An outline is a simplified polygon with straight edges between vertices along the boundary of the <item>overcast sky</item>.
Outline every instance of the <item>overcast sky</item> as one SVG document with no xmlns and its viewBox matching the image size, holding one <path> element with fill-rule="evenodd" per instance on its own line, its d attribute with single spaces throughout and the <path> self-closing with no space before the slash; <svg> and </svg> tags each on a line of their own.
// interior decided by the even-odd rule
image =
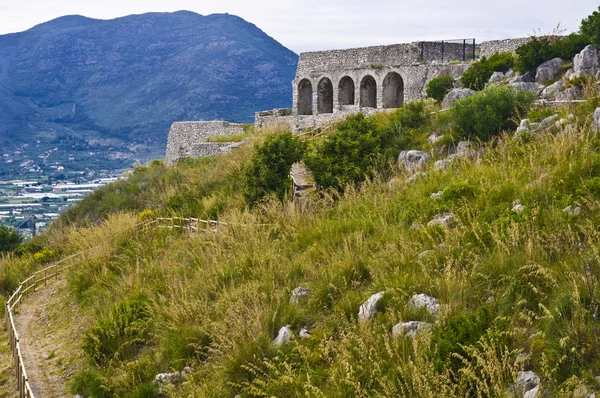
<svg viewBox="0 0 600 398">
<path fill-rule="evenodd" d="M 474 37 L 479 42 L 484 40 L 528 36 L 539 29 L 544 33 L 550 32 L 559 24 L 569 32 L 577 30 L 581 20 L 598 8 L 598 0 L 503 0 L 499 1 L 479 0 L 416 0 L 412 1 L 396 0 L 306 0 L 300 1 L 280 0 L 5 0 L 0 0 L 0 34 L 23 31 L 37 24 L 65 15 L 77 14 L 95 18 L 105 19 L 153 11 L 166 11 L 189 10 L 205 15 L 213 13 L 228 13 L 237 15 L 253 23 L 281 43 L 295 52 L 427 40 L 466 38 Z"/>
</svg>

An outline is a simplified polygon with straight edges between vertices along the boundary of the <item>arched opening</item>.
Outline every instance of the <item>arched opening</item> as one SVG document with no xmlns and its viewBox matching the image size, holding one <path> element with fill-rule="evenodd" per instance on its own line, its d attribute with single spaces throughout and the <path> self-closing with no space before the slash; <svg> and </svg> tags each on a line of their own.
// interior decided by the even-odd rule
<svg viewBox="0 0 600 398">
<path fill-rule="evenodd" d="M 333 86 L 331 80 L 327 78 L 322 78 L 318 84 L 317 89 L 317 110 L 319 114 L 324 113 L 333 113 Z"/>
<path fill-rule="evenodd" d="M 383 108 L 398 108 L 402 106 L 404 101 L 404 83 L 402 78 L 399 74 L 395 72 L 390 72 L 385 78 L 383 82 Z"/>
<path fill-rule="evenodd" d="M 355 85 L 353 80 L 349 76 L 345 76 L 340 80 L 338 90 L 339 88 L 338 99 L 340 105 L 354 105 L 355 101 Z"/>
<path fill-rule="evenodd" d="M 372 76 L 368 75 L 362 79 L 360 86 L 360 107 L 367 107 L 376 108 L 377 106 L 376 81 Z"/>
<path fill-rule="evenodd" d="M 307 79 L 302 79 L 298 85 L 298 100 L 297 98 L 298 115 L 312 115 L 313 96 L 312 83 Z"/>
</svg>

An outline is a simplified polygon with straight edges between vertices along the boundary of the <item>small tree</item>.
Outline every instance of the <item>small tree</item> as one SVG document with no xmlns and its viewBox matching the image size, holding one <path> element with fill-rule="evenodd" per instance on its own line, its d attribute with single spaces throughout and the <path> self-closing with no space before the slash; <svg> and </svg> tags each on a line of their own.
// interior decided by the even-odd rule
<svg viewBox="0 0 600 398">
<path fill-rule="evenodd" d="M 586 18 L 582 20 L 580 28 L 580 33 L 591 43 L 600 46 L 600 5 L 597 11 L 595 11 L 590 15 Z"/>
<path fill-rule="evenodd" d="M 438 102 L 441 102 L 449 91 L 451 91 L 454 86 L 454 78 L 451 76 L 441 76 L 435 78 L 428 82 L 426 89 L 426 93 L 428 97 L 434 99 Z"/>
<path fill-rule="evenodd" d="M 23 241 L 23 236 L 14 229 L 3 226 L 0 226 L 0 253 L 10 252 L 14 251 L 22 245 Z"/>
<path fill-rule="evenodd" d="M 504 52 L 502 53 L 494 53 L 490 58 L 483 57 L 478 61 L 472 64 L 470 68 L 462 75 L 461 80 L 464 87 L 478 91 L 483 89 L 494 72 L 506 72 L 514 66 L 515 59 L 512 53 Z"/>
<path fill-rule="evenodd" d="M 282 134 L 269 137 L 266 139 L 262 146 L 256 148 L 256 151 L 249 166 L 244 173 L 244 196 L 247 202 L 251 207 L 268 197 L 273 196 L 283 201 L 289 191 L 292 182 L 289 174 L 293 163 L 300 161 L 306 149 L 306 144 L 298 138 L 288 132 Z"/>
</svg>

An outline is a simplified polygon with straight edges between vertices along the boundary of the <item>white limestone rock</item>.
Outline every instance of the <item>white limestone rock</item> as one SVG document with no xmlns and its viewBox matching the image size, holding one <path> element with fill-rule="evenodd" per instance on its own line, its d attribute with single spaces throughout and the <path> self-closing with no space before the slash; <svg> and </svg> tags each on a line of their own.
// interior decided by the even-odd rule
<svg viewBox="0 0 600 398">
<path fill-rule="evenodd" d="M 368 300 L 363 303 L 359 308 L 358 319 L 359 322 L 364 322 L 370 320 L 375 317 L 378 310 L 378 303 L 382 300 L 384 296 L 384 292 L 381 292 L 371 295 Z"/>
<path fill-rule="evenodd" d="M 446 214 L 439 214 L 434 217 L 435 218 L 430 221 L 426 224 L 430 227 L 439 226 L 446 227 L 450 227 L 454 224 L 455 220 L 455 218 L 453 214 L 448 213 Z"/>
<path fill-rule="evenodd" d="M 543 89 L 540 96 L 543 99 L 553 99 L 556 93 L 564 89 L 565 87 L 565 83 L 561 80 L 560 80 L 556 82 Z"/>
<path fill-rule="evenodd" d="M 442 102 L 442 109 L 446 109 L 450 108 L 452 104 L 461 99 L 474 95 L 476 91 L 466 88 L 456 88 L 447 93 Z"/>
<path fill-rule="evenodd" d="M 455 153 L 456 156 L 467 156 L 470 152 L 472 145 L 470 141 L 460 141 L 457 145 L 457 147 Z"/>
<path fill-rule="evenodd" d="M 501 82 L 506 76 L 504 73 L 500 72 L 494 72 L 490 78 L 488 82 L 493 84 Z"/>
<path fill-rule="evenodd" d="M 600 108 L 597 108 L 594 113 L 593 119 L 594 118 L 592 129 L 594 132 L 600 131 Z"/>
<path fill-rule="evenodd" d="M 563 212 L 569 215 L 579 215 L 581 211 L 581 208 L 578 206 L 572 207 L 574 206 L 570 205 L 563 209 Z"/>
<path fill-rule="evenodd" d="M 515 203 L 512 209 L 512 211 L 513 211 L 517 213 L 522 213 L 526 208 L 527 207 L 519 203 Z"/>
<path fill-rule="evenodd" d="M 526 72 L 525 74 L 514 77 L 509 83 L 511 84 L 516 83 L 530 83 L 534 82 L 534 79 L 530 72 Z"/>
<path fill-rule="evenodd" d="M 292 291 L 290 299 L 290 303 L 293 304 L 297 304 L 304 300 L 308 298 L 308 296 L 312 295 L 313 293 L 310 289 L 300 286 L 298 286 Z"/>
<path fill-rule="evenodd" d="M 600 49 L 593 45 L 588 45 L 578 54 L 574 57 L 573 61 L 574 65 L 573 68 L 574 72 L 574 76 L 581 76 L 585 75 L 592 76 L 596 76 L 596 74 L 600 72 Z"/>
<path fill-rule="evenodd" d="M 424 172 L 417 172 L 405 180 L 405 184 L 406 182 L 407 184 L 413 182 L 422 177 L 424 177 L 428 174 Z"/>
<path fill-rule="evenodd" d="M 301 339 L 306 339 L 311 337 L 311 335 L 309 329 L 306 327 L 302 327 L 299 333 L 300 340 Z"/>
<path fill-rule="evenodd" d="M 563 62 L 562 58 L 555 58 L 545 62 L 538 66 L 536 70 L 536 76 L 535 80 L 537 83 L 541 83 L 555 79 L 558 75 L 560 71 L 560 68 Z"/>
<path fill-rule="evenodd" d="M 552 127 L 559 118 L 560 117 L 556 114 L 543 119 L 540 123 L 539 128 L 540 129 L 544 130 L 549 128 Z"/>
<path fill-rule="evenodd" d="M 538 398 L 540 395 L 540 391 L 539 393 L 540 387 L 539 385 L 528 391 L 523 394 L 523 398 Z"/>
<path fill-rule="evenodd" d="M 574 86 L 558 91 L 554 94 L 554 99 L 557 101 L 566 101 L 583 100 L 583 92 L 581 88 Z"/>
<path fill-rule="evenodd" d="M 439 192 L 432 193 L 430 196 L 431 199 L 439 199 L 441 196 L 443 192 L 444 191 L 437 191 Z"/>
<path fill-rule="evenodd" d="M 288 344 L 291 338 L 292 334 L 292 332 L 290 328 L 290 325 L 286 325 L 280 329 L 276 338 L 273 343 L 277 347 Z"/>
<path fill-rule="evenodd" d="M 540 382 L 540 378 L 537 374 L 532 371 L 519 371 L 517 375 L 517 383 L 523 393 L 526 393 L 531 390 L 538 386 Z"/>
<path fill-rule="evenodd" d="M 392 338 L 398 338 L 402 336 L 405 336 L 412 339 L 421 332 L 431 327 L 431 323 L 416 321 L 405 322 L 396 324 L 392 329 Z"/>
<path fill-rule="evenodd" d="M 409 150 L 407 151 L 402 151 L 398 157 L 398 161 L 399 165 L 403 167 L 407 170 L 412 172 L 417 170 L 423 167 L 431 160 L 431 156 L 427 153 L 422 151 L 414 150 Z"/>
<path fill-rule="evenodd" d="M 414 294 L 409 300 L 409 305 L 410 305 L 417 309 L 426 308 L 429 313 L 434 316 L 438 314 L 440 305 L 439 306 L 439 302 L 436 298 L 423 294 Z"/>
<path fill-rule="evenodd" d="M 511 86 L 520 91 L 529 91 L 537 95 L 541 93 L 544 88 L 544 86 L 536 82 L 529 83 L 525 82 L 517 82 L 513 83 L 510 83 Z"/>
<path fill-rule="evenodd" d="M 433 250 L 426 250 L 422 252 L 418 255 L 419 260 L 429 256 L 430 255 L 434 254 L 436 252 Z"/>
<path fill-rule="evenodd" d="M 434 133 L 428 136 L 427 142 L 431 144 L 434 144 L 440 140 L 443 137 L 438 135 Z"/>
</svg>

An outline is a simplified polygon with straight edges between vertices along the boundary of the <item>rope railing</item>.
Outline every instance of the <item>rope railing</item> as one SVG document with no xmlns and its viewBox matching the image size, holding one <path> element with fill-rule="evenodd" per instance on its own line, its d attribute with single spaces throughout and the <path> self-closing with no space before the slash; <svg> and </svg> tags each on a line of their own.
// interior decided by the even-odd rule
<svg viewBox="0 0 600 398">
<path fill-rule="evenodd" d="M 38 289 L 47 285 L 48 281 L 53 278 L 57 279 L 60 274 L 75 263 L 71 261 L 101 245 L 97 245 L 71 255 L 43 269 L 37 271 L 21 282 L 17 288 L 5 303 L 5 321 L 17 379 L 17 387 L 19 394 L 19 398 L 36 398 L 31 387 L 22 354 L 19 336 L 14 320 L 15 316 L 14 312 L 27 297 Z M 179 228 L 199 232 L 201 225 L 209 227 L 216 227 L 220 225 L 243 225 L 266 226 L 271 224 L 246 224 L 230 223 L 214 220 L 205 220 L 197 218 L 171 217 L 172 218 L 158 217 L 153 220 L 142 222 L 123 232 L 127 232 L 134 228 L 144 230 L 154 225 L 158 228 L 174 229 Z"/>
</svg>

